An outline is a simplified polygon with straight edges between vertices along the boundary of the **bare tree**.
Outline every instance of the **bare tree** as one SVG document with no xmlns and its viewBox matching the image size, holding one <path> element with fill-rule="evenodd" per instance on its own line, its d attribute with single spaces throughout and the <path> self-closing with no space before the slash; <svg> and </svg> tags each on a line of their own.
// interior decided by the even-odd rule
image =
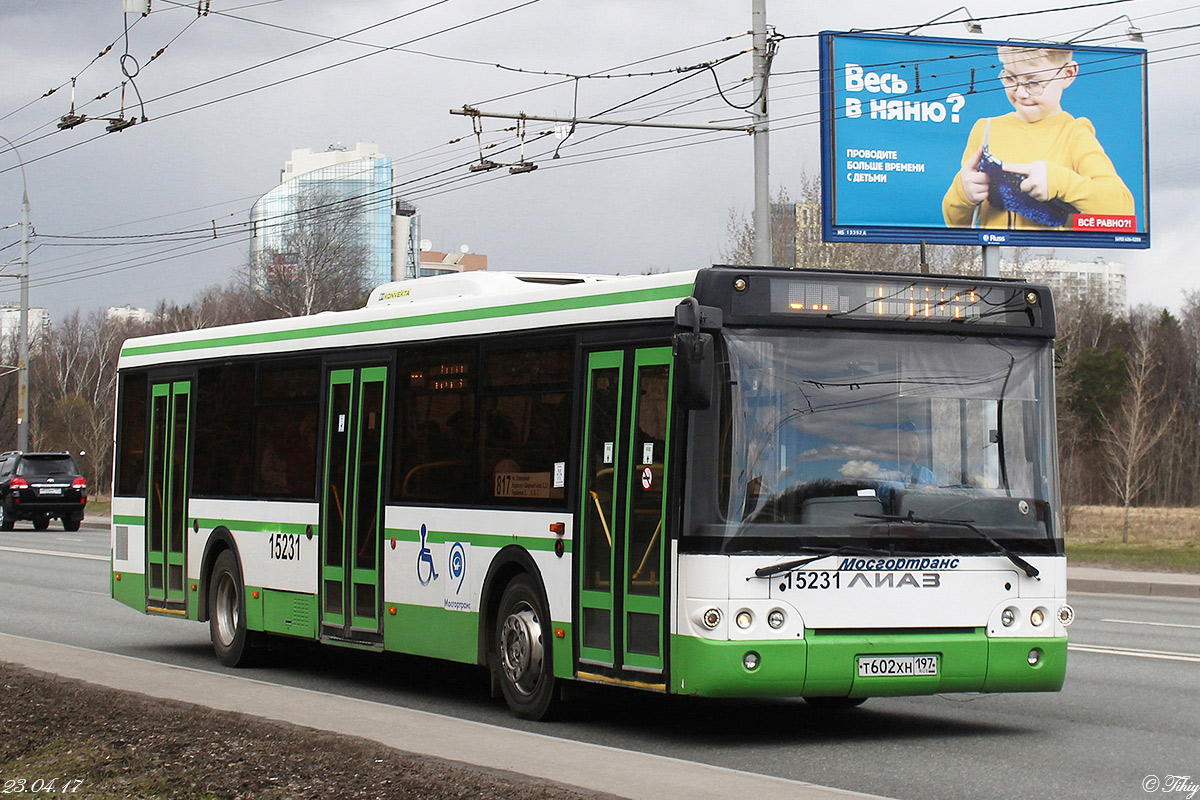
<svg viewBox="0 0 1200 800">
<path fill-rule="evenodd" d="M 916 244 L 824 242 L 821 237 L 821 196 L 819 179 L 802 173 L 798 198 L 793 202 L 787 189 L 781 188 L 775 198 L 771 218 L 772 250 L 776 266 L 887 272 L 914 272 L 927 271 L 944 274 L 982 274 L 980 250 L 975 246 L 955 246 L 933 245 L 925 247 L 925 263 L 921 257 L 921 247 Z M 753 263 L 754 224 L 736 209 L 730 209 L 725 241 L 719 257 L 727 264 L 748 265 Z M 795 210 L 791 220 L 780 212 L 780 207 Z"/>
<path fill-rule="evenodd" d="M 127 337 L 141 332 L 141 324 L 108 318 L 104 312 L 97 311 L 85 318 L 77 310 L 51 328 L 39 341 L 30 361 L 32 438 L 35 448 L 46 450 L 68 450 L 77 456 L 92 485 L 104 491 L 110 482 L 112 436 L 115 410 L 116 365 L 122 343 Z"/>
<path fill-rule="evenodd" d="M 1129 509 L 1135 498 L 1149 486 L 1155 473 L 1147 465 L 1148 458 L 1158 450 L 1158 444 L 1174 422 L 1175 410 L 1156 416 L 1154 412 L 1165 392 L 1152 346 L 1150 325 L 1144 313 L 1130 313 L 1129 341 L 1125 355 L 1127 385 L 1123 400 L 1114 412 L 1100 412 L 1101 427 L 1098 440 L 1106 468 L 1105 473 L 1108 483 L 1124 510 L 1122 541 L 1127 543 L 1129 531 Z"/>
<path fill-rule="evenodd" d="M 242 271 L 244 284 L 254 290 L 264 309 L 262 316 L 295 316 L 358 307 L 370 288 L 369 249 L 362 235 L 363 204 L 359 201 L 349 201 L 330 189 L 313 188 L 303 189 L 296 195 L 294 211 L 285 218 L 267 223 L 279 226 L 278 235 L 271 237 L 275 244 L 258 253 Z"/>
</svg>

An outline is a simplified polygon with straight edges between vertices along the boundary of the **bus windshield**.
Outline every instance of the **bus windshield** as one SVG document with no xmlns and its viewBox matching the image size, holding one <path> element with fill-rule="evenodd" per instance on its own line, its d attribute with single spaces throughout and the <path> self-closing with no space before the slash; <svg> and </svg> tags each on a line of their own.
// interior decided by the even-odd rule
<svg viewBox="0 0 1200 800">
<path fill-rule="evenodd" d="M 886 537 L 891 547 L 903 539 L 906 547 L 935 552 L 958 540 L 991 538 L 1023 552 L 1051 552 L 1056 535 L 1057 479 L 1053 417 L 1052 345 L 1033 339 L 836 331 L 726 331 L 728 378 L 722 402 L 720 500 L 725 524 L 704 527 L 728 540 L 723 549 L 736 549 L 735 538 L 778 540 L 783 537 L 843 546 L 838 540 Z"/>
</svg>

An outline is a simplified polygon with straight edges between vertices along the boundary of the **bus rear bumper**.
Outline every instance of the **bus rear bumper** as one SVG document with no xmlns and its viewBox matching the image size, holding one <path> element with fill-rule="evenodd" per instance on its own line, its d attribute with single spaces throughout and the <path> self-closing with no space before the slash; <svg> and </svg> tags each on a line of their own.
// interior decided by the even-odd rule
<svg viewBox="0 0 1200 800">
<path fill-rule="evenodd" d="M 713 697 L 876 696 L 921 695 L 952 692 L 1060 691 L 1066 671 L 1067 638 L 988 638 L 982 628 L 970 633 L 847 633 L 823 634 L 809 631 L 802 641 L 714 641 L 684 636 L 672 636 L 671 689 L 674 693 Z M 938 655 L 938 675 L 923 676 L 858 676 L 858 656 Z M 757 655 L 755 669 L 747 667 L 747 653 Z M 1037 650 L 1037 664 L 1031 664 L 1031 652 Z"/>
</svg>

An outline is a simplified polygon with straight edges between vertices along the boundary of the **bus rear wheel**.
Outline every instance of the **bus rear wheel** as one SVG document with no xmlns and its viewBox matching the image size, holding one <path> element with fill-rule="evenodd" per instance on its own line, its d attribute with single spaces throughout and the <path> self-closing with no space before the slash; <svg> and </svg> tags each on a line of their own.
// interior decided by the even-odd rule
<svg viewBox="0 0 1200 800">
<path fill-rule="evenodd" d="M 516 716 L 527 719 L 540 720 L 549 716 L 555 704 L 557 689 L 552 667 L 549 615 L 532 579 L 525 574 L 513 579 L 506 587 L 501 598 L 494 641 L 496 649 L 493 661 L 501 691 L 509 707 Z"/>
<path fill-rule="evenodd" d="M 248 666 L 254 662 L 254 652 L 252 638 L 246 626 L 245 592 L 237 559 L 232 550 L 225 550 L 217 557 L 210 580 L 208 593 L 210 634 L 215 653 L 223 665 L 231 667 Z"/>
</svg>

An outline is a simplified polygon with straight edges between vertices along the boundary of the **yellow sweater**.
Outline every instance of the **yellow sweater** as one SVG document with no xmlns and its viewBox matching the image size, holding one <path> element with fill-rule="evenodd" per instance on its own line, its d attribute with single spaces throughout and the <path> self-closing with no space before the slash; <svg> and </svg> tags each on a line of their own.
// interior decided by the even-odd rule
<svg viewBox="0 0 1200 800">
<path fill-rule="evenodd" d="M 1028 163 L 1040 160 L 1046 162 L 1050 197 L 1059 198 L 1075 207 L 1080 214 L 1134 215 L 1134 199 L 1095 136 L 1095 129 L 1088 119 L 1074 117 L 1062 111 L 1036 123 L 1023 122 L 1013 113 L 991 119 L 988 149 L 993 157 L 1007 163 Z M 975 207 L 967 200 L 957 173 L 943 200 L 943 214 L 948 227 L 971 227 Z M 1047 229 L 1022 217 L 994 207 L 985 199 L 979 208 L 978 228 Z M 971 130 L 961 164 L 965 164 L 983 143 L 985 129 L 989 120 L 985 118 L 977 121 Z"/>
</svg>

